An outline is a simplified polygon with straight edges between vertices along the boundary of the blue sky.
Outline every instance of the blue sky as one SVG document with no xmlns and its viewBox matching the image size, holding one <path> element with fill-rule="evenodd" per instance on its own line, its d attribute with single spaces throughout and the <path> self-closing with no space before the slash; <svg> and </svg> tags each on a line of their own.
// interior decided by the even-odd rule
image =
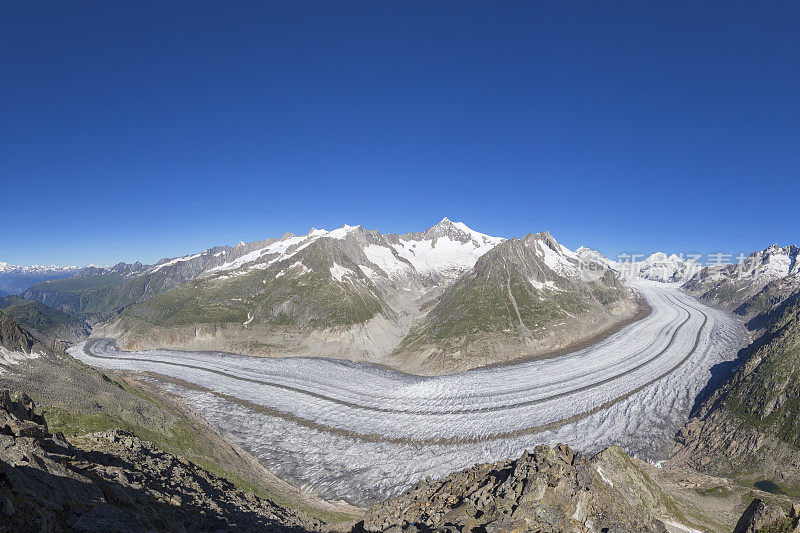
<svg viewBox="0 0 800 533">
<path fill-rule="evenodd" d="M 715 252 L 760 249 L 773 242 L 798 242 L 797 206 L 800 199 L 800 4 L 789 2 L 229 2 L 6 2 L 0 8 L 0 199 L 3 217 L 0 259 L 11 263 L 108 264 L 122 260 L 147 262 L 225 244 L 350 223 L 387 232 L 422 230 L 446 216 L 486 233 L 510 237 L 547 229 L 571 248 L 585 243 L 609 254 L 660 250 Z"/>
</svg>

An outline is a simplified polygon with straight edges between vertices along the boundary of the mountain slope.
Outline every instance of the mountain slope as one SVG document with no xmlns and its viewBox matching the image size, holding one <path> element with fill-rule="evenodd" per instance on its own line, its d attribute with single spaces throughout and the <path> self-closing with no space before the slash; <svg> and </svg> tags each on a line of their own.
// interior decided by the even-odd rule
<svg viewBox="0 0 800 533">
<path fill-rule="evenodd" d="M 193 349 L 213 349 L 264 355 L 324 355 L 356 359 L 379 360 L 394 349 L 407 332 L 411 322 L 420 314 L 420 306 L 473 266 L 479 257 L 503 240 L 478 233 L 461 224 L 445 219 L 424 232 L 403 235 L 383 234 L 357 226 L 345 226 L 334 231 L 314 230 L 303 236 L 287 235 L 247 254 L 210 269 L 191 281 L 126 309 L 118 319 L 97 329 L 96 334 L 114 337 L 126 349 L 162 346 Z"/>
<path fill-rule="evenodd" d="M 744 362 L 727 381 L 703 403 L 678 437 L 677 457 L 696 467 L 712 472 L 736 477 L 747 483 L 766 481 L 787 491 L 800 490 L 800 290 L 771 310 L 756 317 L 759 323 L 767 324 L 762 335 L 740 355 Z"/>
<path fill-rule="evenodd" d="M 799 247 L 773 245 L 762 251 L 753 253 L 741 264 L 706 268 L 687 282 L 683 288 L 697 297 L 728 309 L 744 317 L 755 340 L 739 354 L 739 364 L 732 375 L 726 366 L 718 372 L 723 378 L 717 389 L 697 405 L 692 417 L 677 438 L 676 457 L 698 468 L 715 473 L 733 476 L 745 483 L 762 483 L 777 490 L 800 491 L 800 334 L 800 277 L 797 261 Z"/>
<path fill-rule="evenodd" d="M 800 288 L 800 265 L 798 261 L 799 247 L 794 245 L 781 247 L 775 244 L 762 251 L 752 253 L 744 262 L 737 264 L 706 267 L 686 282 L 683 287 L 691 294 L 699 299 L 710 302 L 750 318 L 778 303 Z"/>
<path fill-rule="evenodd" d="M 618 327 L 641 311 L 631 292 L 622 285 L 610 262 L 587 265 L 585 259 L 562 246 L 546 233 L 510 241 L 480 233 L 447 218 L 423 232 L 393 235 L 348 225 L 332 231 L 321 230 L 227 248 L 214 248 L 198 254 L 161 261 L 153 266 L 119 264 L 109 269 L 86 269 L 71 279 L 39 284 L 24 295 L 98 323 L 93 336 L 114 338 L 122 349 L 170 348 L 194 350 L 217 350 L 258 355 L 327 356 L 386 363 L 408 371 L 440 373 L 562 349 Z"/>
<path fill-rule="evenodd" d="M 301 492 L 275 477 L 246 452 L 223 437 L 195 414 L 151 385 L 128 376 L 115 380 L 77 361 L 67 354 L 49 348 L 7 316 L 0 312 L 0 388 L 28 394 L 44 411 L 51 432 L 61 431 L 70 438 L 98 431 L 115 430 L 126 431 L 170 453 L 182 456 L 241 486 L 246 487 L 283 505 L 304 509 L 313 516 L 337 518 L 339 507 L 322 502 Z"/>
<path fill-rule="evenodd" d="M 117 314 L 126 307 L 156 295 L 191 280 L 210 269 L 241 257 L 275 240 L 271 239 L 248 244 L 240 243 L 233 247 L 215 247 L 194 255 L 162 260 L 152 266 L 145 266 L 138 262 L 133 264 L 120 263 L 110 268 L 89 267 L 66 279 L 40 283 L 30 287 L 23 295 L 27 299 L 36 300 L 66 312 L 82 316 L 91 320 L 104 320 Z"/>
<path fill-rule="evenodd" d="M 111 431 L 67 442 L 62 435 L 51 434 L 43 417 L 37 414 L 27 397 L 13 399 L 7 390 L 0 394 L 0 425 L 5 429 L 0 436 L 0 470 L 2 493 L 3 531 L 212 531 L 238 529 L 252 531 L 292 530 L 297 531 L 319 530 L 323 525 L 297 510 L 286 508 L 238 489 L 229 482 L 180 457 L 166 453 L 128 433 Z"/>
<path fill-rule="evenodd" d="M 547 232 L 503 242 L 480 258 L 473 269 L 461 277 L 440 296 L 431 310 L 419 321 L 393 355 L 394 360 L 418 359 L 420 367 L 442 368 L 452 371 L 523 356 L 534 355 L 561 348 L 594 335 L 634 315 L 638 309 L 633 293 L 623 285 L 612 271 L 597 265 L 592 269 L 585 269 L 578 256 L 560 244 Z"/>
<path fill-rule="evenodd" d="M 74 316 L 36 301 L 26 300 L 17 296 L 0 297 L 0 313 L 4 314 L 31 332 L 50 347 L 64 348 L 88 337 L 90 330 L 85 322 Z"/>
</svg>

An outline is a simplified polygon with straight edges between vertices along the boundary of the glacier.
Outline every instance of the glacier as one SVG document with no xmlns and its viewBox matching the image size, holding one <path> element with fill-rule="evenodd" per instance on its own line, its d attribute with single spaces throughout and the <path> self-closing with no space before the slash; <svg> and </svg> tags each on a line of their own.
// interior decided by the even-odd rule
<svg viewBox="0 0 800 533">
<path fill-rule="evenodd" d="M 638 280 L 630 284 L 644 295 L 652 309 L 651 314 L 592 346 L 564 355 L 434 377 L 415 376 L 364 363 L 320 358 L 262 358 L 215 352 L 184 352 L 169 350 L 119 351 L 110 340 L 94 339 L 71 348 L 70 353 L 84 362 L 105 369 L 143 372 L 147 380 L 178 396 L 216 428 L 250 452 L 279 477 L 326 498 L 364 504 L 397 494 L 424 476 L 439 477 L 473 464 L 515 457 L 541 443 L 565 443 L 588 454 L 617 443 L 630 454 L 654 462 L 668 457 L 673 435 L 686 420 L 697 394 L 708 381 L 712 366 L 735 358 L 746 337 L 738 319 L 702 304 L 679 290 L 677 285 Z"/>
</svg>

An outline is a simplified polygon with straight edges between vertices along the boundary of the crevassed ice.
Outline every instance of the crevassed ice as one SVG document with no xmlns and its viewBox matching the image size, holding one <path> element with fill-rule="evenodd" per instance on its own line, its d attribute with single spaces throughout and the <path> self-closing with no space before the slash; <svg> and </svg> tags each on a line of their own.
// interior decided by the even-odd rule
<svg viewBox="0 0 800 533">
<path fill-rule="evenodd" d="M 305 489 L 311 489 L 326 497 L 364 503 L 395 494 L 425 475 L 440 476 L 475 463 L 514 457 L 538 444 L 564 442 L 589 453 L 619 443 L 631 454 L 650 460 L 662 459 L 668 454 L 672 436 L 685 420 L 697 394 L 707 381 L 713 365 L 733 358 L 743 339 L 741 323 L 724 313 L 704 306 L 671 286 L 643 281 L 636 283 L 654 310 L 650 315 L 589 348 L 559 357 L 430 378 L 407 375 L 366 364 L 311 358 L 266 359 L 226 354 L 154 350 L 131 353 L 119 352 L 109 343 L 95 343 L 91 355 L 78 346 L 71 353 L 88 363 L 111 369 L 147 370 L 189 382 L 190 388 L 158 381 L 159 385 L 184 397 L 193 408 L 226 435 L 241 444 L 278 475 Z M 246 403 L 229 402 L 217 394 L 235 396 Z M 559 422 L 583 414 L 569 424 Z"/>
</svg>

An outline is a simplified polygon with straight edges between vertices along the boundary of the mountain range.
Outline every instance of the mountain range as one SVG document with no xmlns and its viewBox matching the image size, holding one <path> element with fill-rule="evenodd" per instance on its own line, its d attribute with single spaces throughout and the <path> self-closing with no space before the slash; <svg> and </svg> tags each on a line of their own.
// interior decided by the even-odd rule
<svg viewBox="0 0 800 533">
<path fill-rule="evenodd" d="M 11 265 L 0 260 L 0 297 L 8 295 L 19 295 L 26 289 L 35 284 L 45 281 L 67 278 L 79 272 L 82 268 L 74 266 L 43 266 L 39 265 L 23 266 Z"/>
<path fill-rule="evenodd" d="M 0 386 L 27 393 L 45 413 L 37 416 L 29 399 L 0 398 L 0 415 L 6 419 L 1 458 L 4 518 L 23 525 L 31 500 L 19 496 L 39 482 L 50 483 L 48 498 L 36 500 L 40 515 L 66 529 L 86 522 L 97 530 L 106 518 L 156 529 L 166 515 L 174 528 L 199 527 L 194 514 L 172 512 L 175 499 L 209 516 L 217 528 L 243 523 L 253 528 L 344 529 L 386 531 L 450 528 L 457 531 L 695 531 L 792 531 L 800 520 L 800 507 L 790 505 L 800 491 L 800 292 L 799 247 L 772 245 L 737 264 L 703 267 L 678 255 L 654 254 L 630 266 L 585 247 L 571 252 L 547 232 L 509 239 L 488 236 L 446 219 L 423 232 L 392 236 L 355 226 L 217 248 L 148 265 L 139 263 L 31 273 L 51 276 L 0 300 Z M 601 337 L 647 313 L 635 290 L 638 278 L 677 285 L 697 299 L 740 316 L 752 339 L 735 360 L 719 364 L 677 436 L 671 457 L 657 468 L 632 458 L 615 446 L 587 459 L 565 447 L 542 447 L 520 457 L 456 472 L 441 480 L 422 480 L 406 493 L 363 510 L 323 501 L 286 484 L 170 396 L 136 375 L 99 373 L 61 350 L 88 335 L 114 338 L 121 348 L 165 347 L 272 355 L 325 355 L 377 362 L 420 374 L 448 373 L 493 363 L 560 352 Z M 76 479 L 91 497 L 83 505 L 69 504 L 67 479 Z M 207 491 L 176 490 L 183 483 L 205 487 Z M 22 457 L 33 458 L 21 476 Z"/>
<path fill-rule="evenodd" d="M 88 268 L 67 279 L 37 283 L 22 295 L 93 323 L 95 335 L 114 338 L 123 349 L 165 347 L 194 350 L 217 350 L 256 355 L 334 356 L 382 363 L 416 373 L 442 373 L 561 350 L 620 326 L 643 311 L 641 302 L 622 284 L 612 266 L 602 263 L 588 270 L 579 256 L 558 243 L 547 231 L 512 240 L 489 236 L 447 218 L 423 232 L 393 235 L 350 225 L 331 231 L 313 229 L 305 235 L 286 234 L 282 238 L 210 249 L 193 255 L 162 260 L 153 266 L 120 264 L 110 268 Z"/>
</svg>

